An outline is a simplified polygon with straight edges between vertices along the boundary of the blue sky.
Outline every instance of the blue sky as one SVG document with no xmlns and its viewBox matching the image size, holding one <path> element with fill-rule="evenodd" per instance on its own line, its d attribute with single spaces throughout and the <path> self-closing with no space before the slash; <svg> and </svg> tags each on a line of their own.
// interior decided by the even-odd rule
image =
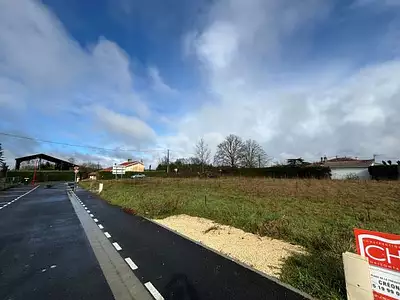
<svg viewBox="0 0 400 300">
<path fill-rule="evenodd" d="M 368 158 L 375 154 L 390 158 L 399 158 L 400 66 L 400 0 L 317 1 L 271 0 L 158 1 L 118 0 L 81 1 L 75 0 L 0 0 L 0 104 L 1 110 L 0 131 L 47 140 L 115 149 L 127 149 L 135 151 L 97 151 L 0 136 L 8 161 L 17 156 L 39 152 L 47 152 L 64 158 L 74 156 L 80 161 L 98 161 L 105 164 L 131 157 L 145 160 L 145 164 L 154 164 L 170 148 L 173 158 L 192 155 L 195 142 L 203 137 L 212 150 L 229 133 L 257 140 L 277 162 L 293 155 L 317 160 L 322 155 L 351 155 Z"/>
</svg>

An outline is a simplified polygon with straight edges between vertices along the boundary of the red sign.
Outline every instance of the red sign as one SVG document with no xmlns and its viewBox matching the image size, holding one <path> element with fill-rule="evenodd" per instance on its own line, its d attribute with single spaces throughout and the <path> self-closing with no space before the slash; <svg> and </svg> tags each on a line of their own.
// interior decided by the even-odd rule
<svg viewBox="0 0 400 300">
<path fill-rule="evenodd" d="M 79 171 L 79 167 L 77 166 L 74 167 L 74 172 L 77 174 Z"/>
<path fill-rule="evenodd" d="M 398 235 L 384 233 L 358 229 L 354 229 L 358 254 L 362 256 L 367 257 L 370 265 L 372 287 L 374 294 L 374 299 L 387 300 L 395 300 L 400 299 L 400 236 Z"/>
</svg>

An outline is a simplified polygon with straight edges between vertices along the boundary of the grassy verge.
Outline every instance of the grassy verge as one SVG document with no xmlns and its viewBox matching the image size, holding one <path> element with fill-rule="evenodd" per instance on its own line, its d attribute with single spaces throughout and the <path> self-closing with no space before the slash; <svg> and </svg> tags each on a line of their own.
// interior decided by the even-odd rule
<svg viewBox="0 0 400 300">
<path fill-rule="evenodd" d="M 215 179 L 185 179 L 149 178 L 144 180 L 110 181 L 105 182 L 102 197 L 111 203 L 135 210 L 139 214 L 153 218 L 157 218 L 184 213 L 190 215 L 208 218 L 223 224 L 231 225 L 249 232 L 281 239 L 304 246 L 310 254 L 293 256 L 286 261 L 281 276 L 282 280 L 320 299 L 346 299 L 341 254 L 346 251 L 354 251 L 354 239 L 352 231 L 356 227 L 400 234 L 400 213 L 398 196 L 400 192 L 400 182 L 306 180 L 243 178 Z M 83 182 L 83 187 L 90 188 L 90 182 Z"/>
</svg>

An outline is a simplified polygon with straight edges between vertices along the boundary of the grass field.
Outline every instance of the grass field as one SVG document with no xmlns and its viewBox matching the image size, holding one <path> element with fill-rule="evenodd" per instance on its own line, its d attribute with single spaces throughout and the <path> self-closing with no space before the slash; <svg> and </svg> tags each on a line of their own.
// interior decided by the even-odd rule
<svg viewBox="0 0 400 300">
<path fill-rule="evenodd" d="M 306 247 L 308 254 L 300 254 L 293 256 L 286 261 L 281 276 L 282 280 L 320 299 L 346 299 L 344 279 L 341 255 L 344 251 L 355 251 L 353 228 L 369 229 L 400 234 L 400 182 L 392 181 L 347 181 L 233 178 L 221 179 L 183 179 L 149 178 L 144 180 L 106 181 L 102 197 L 113 204 L 134 209 L 138 214 L 153 218 L 159 218 L 183 213 L 189 215 L 203 217 L 247 231 L 280 239 Z M 82 182 L 83 187 L 90 188 L 90 182 Z"/>
</svg>

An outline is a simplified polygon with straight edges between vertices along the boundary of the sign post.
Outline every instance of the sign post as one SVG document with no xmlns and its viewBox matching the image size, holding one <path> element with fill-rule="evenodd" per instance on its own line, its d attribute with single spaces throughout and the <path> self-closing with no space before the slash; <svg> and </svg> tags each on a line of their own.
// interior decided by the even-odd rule
<svg viewBox="0 0 400 300">
<path fill-rule="evenodd" d="M 375 300 L 396 300 L 400 299 L 400 236 L 392 234 L 371 231 L 359 229 L 354 229 L 358 254 L 367 258 L 370 266 L 371 280 L 372 288 Z"/>
<path fill-rule="evenodd" d="M 118 165 L 114 165 L 113 167 L 112 174 L 115 174 L 115 179 L 117 179 L 117 175 L 121 175 L 121 179 L 124 174 L 125 174 L 126 170 L 125 166 Z"/>
<path fill-rule="evenodd" d="M 79 171 L 79 166 L 75 166 L 74 169 L 75 176 L 74 185 L 74 191 L 76 191 L 77 176 L 77 175 Z"/>
</svg>

